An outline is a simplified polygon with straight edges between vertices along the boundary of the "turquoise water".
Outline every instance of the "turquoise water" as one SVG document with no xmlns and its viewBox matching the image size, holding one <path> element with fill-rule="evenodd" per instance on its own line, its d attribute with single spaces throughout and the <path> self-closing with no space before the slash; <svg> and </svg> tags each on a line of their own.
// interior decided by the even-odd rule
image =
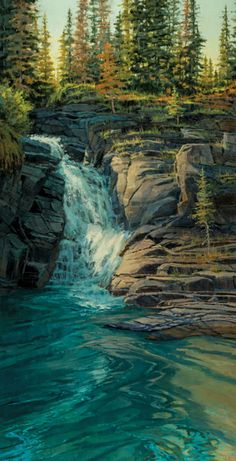
<svg viewBox="0 0 236 461">
<path fill-rule="evenodd" d="M 83 285 L 64 289 L 54 287 L 38 292 L 23 292 L 1 299 L 1 340 L 0 359 L 1 374 L 0 389 L 0 459 L 4 461 L 153 461 L 188 461 L 236 461 L 236 344 L 231 341 L 201 338 L 161 343 L 150 341 L 145 335 L 104 329 L 103 324 L 109 321 L 134 315 L 132 311 L 125 309 L 121 300 L 110 297 L 107 293 L 93 285 L 83 281 Z"/>
</svg>

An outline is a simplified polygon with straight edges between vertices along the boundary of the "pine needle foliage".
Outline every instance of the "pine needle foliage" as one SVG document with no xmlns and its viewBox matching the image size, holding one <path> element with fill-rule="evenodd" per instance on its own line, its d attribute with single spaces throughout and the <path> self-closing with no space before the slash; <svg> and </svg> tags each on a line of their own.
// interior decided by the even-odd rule
<svg viewBox="0 0 236 461">
<path fill-rule="evenodd" d="M 0 120 L 0 170 L 8 174 L 13 173 L 16 169 L 20 168 L 24 160 L 24 156 L 22 148 L 20 144 L 18 135 L 16 135 L 15 131 L 7 125 Z"/>
<path fill-rule="evenodd" d="M 21 134 L 27 131 L 30 127 L 28 114 L 32 106 L 24 99 L 23 94 L 20 90 L 14 90 L 6 86 L 0 85 L 0 171 L 3 171 L 7 173 L 11 173 L 22 165 L 24 157 L 19 138 Z"/>
<path fill-rule="evenodd" d="M 111 103 L 112 112 L 115 113 L 115 99 L 121 94 L 123 86 L 122 76 L 120 73 L 119 68 L 115 60 L 114 52 L 110 43 L 105 43 L 103 52 L 99 57 L 101 60 L 101 77 L 99 82 L 96 88 L 99 93 L 107 98 Z"/>
<path fill-rule="evenodd" d="M 200 227 L 204 228 L 206 237 L 208 252 L 209 254 L 210 248 L 210 230 L 211 226 L 215 221 L 215 212 L 216 212 L 212 194 L 211 186 L 207 181 L 206 175 L 203 168 L 202 168 L 199 179 L 198 184 L 197 202 L 196 203 L 195 213 L 193 214 L 193 218 L 196 220 Z"/>
</svg>

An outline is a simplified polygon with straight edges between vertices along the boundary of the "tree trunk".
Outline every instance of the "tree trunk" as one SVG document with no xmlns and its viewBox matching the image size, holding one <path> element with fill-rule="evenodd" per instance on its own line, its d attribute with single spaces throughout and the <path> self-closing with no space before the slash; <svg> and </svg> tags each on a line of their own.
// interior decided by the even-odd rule
<svg viewBox="0 0 236 461">
<path fill-rule="evenodd" d="M 115 107 L 115 103 L 113 98 L 111 101 L 111 103 L 112 113 L 115 114 L 116 112 Z"/>
</svg>

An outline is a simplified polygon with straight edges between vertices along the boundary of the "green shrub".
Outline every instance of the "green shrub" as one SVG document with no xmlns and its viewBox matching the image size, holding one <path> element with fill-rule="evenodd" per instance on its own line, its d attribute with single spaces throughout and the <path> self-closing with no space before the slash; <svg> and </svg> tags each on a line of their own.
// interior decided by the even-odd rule
<svg viewBox="0 0 236 461">
<path fill-rule="evenodd" d="M 10 87 L 2 85 L 0 85 L 0 121 L 4 122 L 5 125 L 11 128 L 18 134 L 26 132 L 30 127 L 29 117 L 28 116 L 29 112 L 32 108 L 31 104 L 27 101 L 26 101 L 22 92 L 18 90 L 14 90 Z"/>
<path fill-rule="evenodd" d="M 10 87 L 4 85 L 0 85 L 0 171 L 3 171 L 7 173 L 11 173 L 22 165 L 24 157 L 19 138 L 21 134 L 25 133 L 30 128 L 30 124 L 28 114 L 32 107 L 29 102 L 26 101 L 22 92 L 18 90 L 15 90 Z"/>
<path fill-rule="evenodd" d="M 14 130 L 10 127 L 4 123 L 0 121 L 0 171 L 3 171 L 7 173 L 12 173 L 13 171 L 21 166 L 24 158 L 23 150 L 19 142 L 19 138 Z"/>
<path fill-rule="evenodd" d="M 84 98 L 94 98 L 102 100 L 103 98 L 100 97 L 96 91 L 94 84 L 71 84 L 69 83 L 64 85 L 58 85 L 55 90 L 49 99 L 48 106 L 63 104 L 70 104 L 80 102 Z"/>
</svg>

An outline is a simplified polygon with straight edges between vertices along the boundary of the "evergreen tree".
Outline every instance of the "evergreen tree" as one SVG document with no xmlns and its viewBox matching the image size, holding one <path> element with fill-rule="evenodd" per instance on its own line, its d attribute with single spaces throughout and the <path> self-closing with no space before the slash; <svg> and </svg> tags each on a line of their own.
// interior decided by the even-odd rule
<svg viewBox="0 0 236 461">
<path fill-rule="evenodd" d="M 209 85 L 211 89 L 214 87 L 214 65 L 212 60 L 210 57 L 208 67 L 208 71 Z"/>
<path fill-rule="evenodd" d="M 89 0 L 79 0 L 78 8 L 78 12 L 76 20 L 76 27 L 74 39 L 74 68 L 75 80 L 81 83 L 86 83 L 89 79 L 88 71 L 89 55 L 89 44 L 88 39 L 89 39 L 88 16 L 88 8 Z"/>
<path fill-rule="evenodd" d="M 234 12 L 233 21 L 233 25 L 231 39 L 231 47 L 230 66 L 230 75 L 232 80 L 235 81 L 236 79 L 236 11 Z"/>
<path fill-rule="evenodd" d="M 110 42 L 111 41 L 110 20 L 110 10 L 109 1 L 107 0 L 98 0 L 98 49 L 100 53 L 101 53 L 104 49 L 105 44 Z"/>
<path fill-rule="evenodd" d="M 178 41 L 180 25 L 180 0 L 169 0 L 168 7 L 168 38 L 167 42 L 168 50 L 168 54 L 170 57 L 167 71 L 168 71 L 170 86 L 171 89 L 175 90 L 176 86 L 174 75 L 174 71 L 176 64 L 176 57 L 177 53 Z"/>
<path fill-rule="evenodd" d="M 141 89 L 148 91 L 152 91 L 159 92 L 164 89 L 169 85 L 169 77 L 168 73 L 170 58 L 170 54 L 168 44 L 168 3 L 164 0 L 159 0 L 158 5 L 155 0 L 139 0 L 133 3 L 131 10 L 133 27 L 133 44 L 134 42 L 132 57 L 132 70 L 134 74 L 134 84 Z"/>
<path fill-rule="evenodd" d="M 208 59 L 206 55 L 203 60 L 202 67 L 202 71 L 200 77 L 200 84 L 203 92 L 206 93 L 211 92 L 214 87 L 215 83 L 214 72 L 214 66 L 212 60 L 213 59 Z"/>
<path fill-rule="evenodd" d="M 120 58 L 123 69 L 124 77 L 125 75 L 126 80 L 130 80 L 131 74 L 132 59 L 133 45 L 133 39 L 132 16 L 131 12 L 132 4 L 132 0 L 123 0 L 121 5 L 122 11 L 120 17 L 121 38 L 120 47 L 121 54 Z"/>
<path fill-rule="evenodd" d="M 198 8 L 195 0 L 184 0 L 183 13 L 183 18 L 178 36 L 178 43 L 176 49 L 176 64 L 174 72 L 177 86 L 182 93 L 189 94 L 196 92 L 198 86 L 201 69 L 201 55 L 204 42 L 199 31 L 198 22 Z"/>
<path fill-rule="evenodd" d="M 64 30 L 60 38 L 59 43 L 59 59 L 58 74 L 58 78 L 61 83 L 69 83 L 73 81 L 73 26 L 72 13 L 69 8 L 67 18 L 67 22 Z"/>
<path fill-rule="evenodd" d="M 122 64 L 122 58 L 123 40 L 122 21 L 122 16 L 121 12 L 119 12 L 116 19 L 115 24 L 115 28 L 112 41 L 112 45 L 114 50 L 116 60 L 121 66 Z"/>
<path fill-rule="evenodd" d="M 120 71 L 117 65 L 112 47 L 110 43 L 105 43 L 103 52 L 99 57 L 101 60 L 101 77 L 99 83 L 96 88 L 97 88 L 98 92 L 105 96 L 111 103 L 112 112 L 115 113 L 115 101 L 116 97 L 120 95 L 122 90 L 123 84 L 122 79 L 120 76 Z"/>
<path fill-rule="evenodd" d="M 3 34 L 3 49 L 2 54 L 4 62 L 2 66 L 4 70 L 4 73 L 10 82 L 15 86 L 19 88 L 29 88 L 35 80 L 36 74 L 35 76 L 37 48 L 37 38 L 35 25 L 37 14 L 36 0 L 12 0 L 11 4 L 4 0 L 2 8 L 4 8 L 4 4 L 9 7 L 3 16 L 3 21 L 5 21 L 6 29 Z"/>
<path fill-rule="evenodd" d="M 54 68 L 53 61 L 51 55 L 51 37 L 48 28 L 47 17 L 45 13 L 42 22 L 42 28 L 40 34 L 40 45 L 38 55 L 37 70 L 38 68 L 38 77 L 40 81 L 46 84 L 50 85 L 54 83 L 55 79 Z"/>
<path fill-rule="evenodd" d="M 66 57 L 66 63 L 65 61 L 66 66 L 65 77 L 65 81 L 70 82 L 74 81 L 73 80 L 73 54 L 74 50 L 73 47 L 74 43 L 73 32 L 73 18 L 72 13 L 70 8 L 68 11 L 67 17 L 67 21 L 65 29 L 65 37 Z"/>
<path fill-rule="evenodd" d="M 181 103 L 181 100 L 179 95 L 175 88 L 174 88 L 171 99 L 167 107 L 167 112 L 168 110 L 169 115 L 176 118 L 177 125 L 179 126 L 181 117 L 184 113 L 184 109 Z"/>
<path fill-rule="evenodd" d="M 98 82 L 100 73 L 100 64 L 98 56 L 99 52 L 98 48 L 99 48 L 98 44 L 99 22 L 98 10 L 99 8 L 98 0 L 90 0 L 89 9 L 89 23 L 90 27 L 89 40 L 89 55 L 88 68 L 89 78 L 91 81 Z"/>
<path fill-rule="evenodd" d="M 58 62 L 59 64 L 58 69 L 58 73 L 57 77 L 59 82 L 62 83 L 64 83 L 67 79 L 67 58 L 66 39 L 66 34 L 65 30 L 64 30 L 60 38 L 59 43 L 59 57 Z"/>
<path fill-rule="evenodd" d="M 220 36 L 219 59 L 219 80 L 222 85 L 226 85 L 229 83 L 231 75 L 231 67 L 230 62 L 231 54 L 230 31 L 227 6 L 225 6 L 223 13 L 222 20 L 222 24 Z"/>
<path fill-rule="evenodd" d="M 215 207 L 213 199 L 210 185 L 208 184 L 206 176 L 204 171 L 202 168 L 200 175 L 198 183 L 198 190 L 196 207 L 195 212 L 193 216 L 196 220 L 199 225 L 205 229 L 206 238 L 207 242 L 208 254 L 210 251 L 210 229 L 215 220 Z"/>
<path fill-rule="evenodd" d="M 8 45 L 8 40 L 10 36 L 11 36 L 13 32 L 12 20 L 13 6 L 12 8 L 13 0 L 2 0 L 0 4 L 0 80 L 3 81 L 7 74 L 7 67 Z"/>
</svg>

